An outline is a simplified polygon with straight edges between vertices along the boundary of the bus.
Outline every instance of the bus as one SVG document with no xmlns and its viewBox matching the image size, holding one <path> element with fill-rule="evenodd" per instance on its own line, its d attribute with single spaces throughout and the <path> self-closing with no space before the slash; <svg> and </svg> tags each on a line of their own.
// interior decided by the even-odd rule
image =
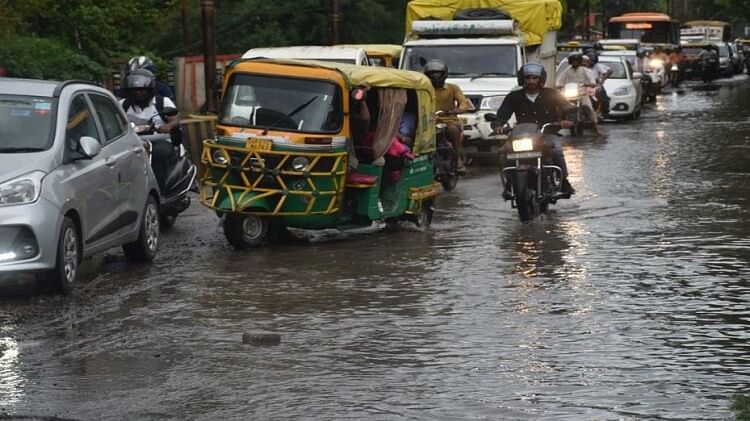
<svg viewBox="0 0 750 421">
<path fill-rule="evenodd" d="M 644 46 L 653 46 L 657 45 L 669 48 L 680 46 L 680 22 L 666 14 L 649 12 L 639 12 L 637 13 L 627 13 L 620 16 L 613 17 L 609 20 L 608 27 L 608 39 L 639 39 Z"/>
</svg>

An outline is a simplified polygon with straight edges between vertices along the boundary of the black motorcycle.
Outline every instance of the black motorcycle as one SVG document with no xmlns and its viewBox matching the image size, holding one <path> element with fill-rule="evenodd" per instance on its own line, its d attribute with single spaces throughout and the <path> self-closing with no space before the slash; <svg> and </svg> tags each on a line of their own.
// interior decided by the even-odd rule
<svg viewBox="0 0 750 421">
<path fill-rule="evenodd" d="M 190 206 L 190 198 L 187 194 L 194 186 L 197 171 L 197 167 L 192 163 L 181 141 L 172 141 L 178 133 L 158 133 L 155 128 L 153 120 L 145 121 L 129 116 L 130 121 L 141 140 L 145 142 L 150 153 L 157 142 L 167 142 L 172 148 L 172 152 L 169 157 L 168 166 L 165 179 L 161 181 L 157 175 L 157 180 L 160 187 L 160 224 L 162 228 L 168 229 L 173 225 L 178 215 Z M 177 109 L 164 109 L 165 115 L 169 113 L 176 113 Z"/>
<path fill-rule="evenodd" d="M 506 145 L 506 152 L 503 158 L 502 179 L 503 185 L 510 186 L 510 196 L 505 199 L 511 200 L 511 206 L 517 210 L 519 218 L 523 223 L 528 223 L 541 214 L 546 213 L 550 204 L 554 204 L 558 199 L 571 197 L 561 192 L 562 169 L 558 166 L 552 164 L 552 160 L 543 152 L 549 147 L 544 144 L 544 135 L 557 134 L 560 128 L 559 124 L 546 124 L 540 129 L 534 123 L 522 123 L 514 127 Z M 489 121 L 495 121 L 497 117 L 493 114 L 486 114 L 485 119 Z"/>
<path fill-rule="evenodd" d="M 445 132 L 447 125 L 439 122 L 436 126 L 436 150 L 433 157 L 434 167 L 434 179 L 442 184 L 444 191 L 450 191 L 454 190 L 457 184 L 459 176 L 457 169 L 457 161 L 460 157 L 456 157 L 453 146 L 447 137 Z"/>
</svg>

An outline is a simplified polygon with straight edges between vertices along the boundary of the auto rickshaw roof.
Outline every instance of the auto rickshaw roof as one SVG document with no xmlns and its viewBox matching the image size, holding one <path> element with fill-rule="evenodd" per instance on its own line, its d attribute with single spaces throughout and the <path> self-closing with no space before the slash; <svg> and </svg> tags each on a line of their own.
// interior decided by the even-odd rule
<svg viewBox="0 0 750 421">
<path fill-rule="evenodd" d="M 403 47 L 401 45 L 393 44 L 337 44 L 336 47 L 353 48 L 363 48 L 368 55 L 389 55 L 395 57 L 401 56 L 400 55 Z"/>
<path fill-rule="evenodd" d="M 423 73 L 406 70 L 401 70 L 377 66 L 358 66 L 344 63 L 307 60 L 286 60 L 259 58 L 257 59 L 242 59 L 231 63 L 228 67 L 243 70 L 256 71 L 257 69 L 249 70 L 244 67 L 255 67 L 254 64 L 260 64 L 271 66 L 270 71 L 275 67 L 288 67 L 293 66 L 303 68 L 308 72 L 317 70 L 324 71 L 333 71 L 340 75 L 345 82 L 351 87 L 357 86 L 366 82 L 375 87 L 387 87 L 424 90 L 430 92 L 430 96 L 434 98 L 434 90 L 430 81 Z"/>
</svg>

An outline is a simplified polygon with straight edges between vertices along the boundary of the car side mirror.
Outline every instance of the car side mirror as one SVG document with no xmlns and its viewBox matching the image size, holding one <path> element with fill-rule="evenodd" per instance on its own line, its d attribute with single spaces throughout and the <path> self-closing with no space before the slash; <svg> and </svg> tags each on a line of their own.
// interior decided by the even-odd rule
<svg viewBox="0 0 750 421">
<path fill-rule="evenodd" d="M 79 140 L 79 144 L 78 151 L 83 155 L 85 159 L 90 159 L 96 156 L 100 153 L 101 149 L 100 144 L 98 140 L 92 137 L 88 136 L 82 136 Z"/>
<path fill-rule="evenodd" d="M 179 112 L 177 109 L 178 108 L 170 107 L 165 107 L 163 110 L 163 114 L 168 117 L 170 117 L 177 116 Z"/>
<path fill-rule="evenodd" d="M 497 121 L 498 119 L 496 114 L 494 113 L 485 113 L 484 116 L 483 115 L 485 121 L 490 122 Z"/>
</svg>

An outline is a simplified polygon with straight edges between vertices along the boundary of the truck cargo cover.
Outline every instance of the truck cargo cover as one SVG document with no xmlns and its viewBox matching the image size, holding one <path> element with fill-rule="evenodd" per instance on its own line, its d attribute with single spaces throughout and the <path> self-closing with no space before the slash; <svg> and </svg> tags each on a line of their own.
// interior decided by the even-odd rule
<svg viewBox="0 0 750 421">
<path fill-rule="evenodd" d="M 413 0 L 408 3 L 406 17 L 406 33 L 410 34 L 413 20 L 430 19 L 450 20 L 457 10 L 477 8 L 499 8 L 505 10 L 519 23 L 519 27 L 524 34 L 527 44 L 532 45 L 542 44 L 545 32 L 560 29 L 562 17 L 562 7 L 559 0 Z"/>
</svg>

